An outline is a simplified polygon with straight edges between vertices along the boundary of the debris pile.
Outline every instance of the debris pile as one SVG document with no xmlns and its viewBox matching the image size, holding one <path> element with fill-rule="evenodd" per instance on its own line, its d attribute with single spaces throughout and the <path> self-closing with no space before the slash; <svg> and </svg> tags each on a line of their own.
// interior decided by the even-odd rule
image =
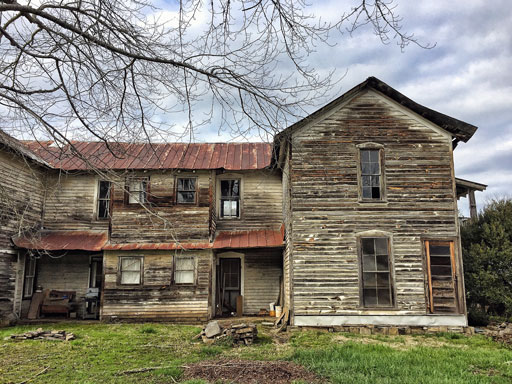
<svg viewBox="0 0 512 384">
<path fill-rule="evenodd" d="M 501 342 L 507 344 L 512 344 L 512 323 L 502 322 L 504 323 L 497 323 L 491 324 L 485 328 L 484 334 L 489 337 L 491 337 L 496 341 Z"/>
<path fill-rule="evenodd" d="M 236 345 L 252 345 L 257 336 L 257 327 L 253 324 L 233 324 L 226 327 L 223 327 L 216 321 L 209 322 L 198 336 L 207 344 L 212 344 L 217 341 L 226 340 L 232 340 L 232 343 Z"/>
<path fill-rule="evenodd" d="M 222 359 L 218 360 L 203 361 L 185 366 L 184 367 L 183 379 L 201 379 L 211 382 L 222 382 L 252 384 L 263 384 L 267 383 L 276 384 L 285 384 L 293 382 L 316 383 L 321 383 L 325 382 L 322 378 L 307 370 L 302 366 L 291 362 L 281 361 L 267 361 L 235 360 Z"/>
<path fill-rule="evenodd" d="M 35 331 L 29 331 L 22 334 L 17 334 L 19 335 L 14 334 L 6 338 L 8 339 L 27 340 L 27 339 L 42 340 L 52 340 L 65 341 L 74 340 L 75 338 L 74 333 L 68 333 L 63 330 L 44 330 L 41 328 L 39 328 Z"/>
</svg>

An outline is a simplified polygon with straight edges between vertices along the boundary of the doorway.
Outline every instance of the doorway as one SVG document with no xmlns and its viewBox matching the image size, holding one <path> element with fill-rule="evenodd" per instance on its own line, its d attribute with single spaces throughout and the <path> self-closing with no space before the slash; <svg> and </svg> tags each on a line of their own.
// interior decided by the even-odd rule
<svg viewBox="0 0 512 384">
<path fill-rule="evenodd" d="M 232 313 L 236 313 L 237 305 L 237 297 L 241 295 L 241 258 L 219 258 L 219 266 L 217 270 L 217 285 L 219 289 L 217 291 L 217 308 L 219 308 L 222 315 L 228 315 Z"/>
</svg>

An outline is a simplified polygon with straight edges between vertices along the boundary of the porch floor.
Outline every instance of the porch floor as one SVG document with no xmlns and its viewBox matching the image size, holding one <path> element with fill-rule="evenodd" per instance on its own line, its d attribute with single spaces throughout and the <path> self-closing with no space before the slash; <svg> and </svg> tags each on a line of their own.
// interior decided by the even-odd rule
<svg viewBox="0 0 512 384">
<path fill-rule="evenodd" d="M 241 317 L 217 317 L 211 320 L 219 321 L 217 322 L 223 326 L 228 326 L 233 324 L 242 323 L 255 323 L 257 324 L 265 322 L 269 322 L 274 323 L 277 319 L 276 317 L 264 316 L 243 316 Z"/>
</svg>

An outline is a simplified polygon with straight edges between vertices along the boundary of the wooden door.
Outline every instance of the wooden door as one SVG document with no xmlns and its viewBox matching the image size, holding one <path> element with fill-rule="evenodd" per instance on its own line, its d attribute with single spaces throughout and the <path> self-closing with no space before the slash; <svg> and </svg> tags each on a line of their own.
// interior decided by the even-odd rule
<svg viewBox="0 0 512 384">
<path fill-rule="evenodd" d="M 219 281 L 220 285 L 220 299 L 222 311 L 223 314 L 228 314 L 232 312 L 236 312 L 236 301 L 238 296 L 241 295 L 241 263 L 239 258 L 220 258 L 220 265 Z"/>
<path fill-rule="evenodd" d="M 427 262 L 429 309 L 430 313 L 458 313 L 457 279 L 454 252 L 454 245 L 453 241 L 425 241 Z"/>
</svg>

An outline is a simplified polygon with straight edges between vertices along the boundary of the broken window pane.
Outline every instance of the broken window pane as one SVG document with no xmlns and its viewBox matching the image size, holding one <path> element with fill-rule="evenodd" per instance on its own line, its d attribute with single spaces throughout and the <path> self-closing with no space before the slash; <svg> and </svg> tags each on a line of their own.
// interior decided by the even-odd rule
<svg viewBox="0 0 512 384">
<path fill-rule="evenodd" d="M 360 165 L 362 196 L 363 199 L 373 199 L 377 200 L 381 199 L 381 181 L 380 150 L 376 149 L 362 149 L 360 153 L 361 164 Z"/>
<path fill-rule="evenodd" d="M 221 208 L 221 217 L 239 217 L 240 211 L 239 207 L 240 203 L 240 180 L 221 180 L 221 200 L 220 204 Z"/>
<path fill-rule="evenodd" d="M 110 199 L 110 195 L 111 183 L 108 181 L 100 180 L 98 187 L 97 211 L 98 219 L 105 219 L 109 217 Z"/>
<path fill-rule="evenodd" d="M 177 203 L 192 203 L 192 204 L 196 202 L 196 178 L 177 178 Z"/>
</svg>

